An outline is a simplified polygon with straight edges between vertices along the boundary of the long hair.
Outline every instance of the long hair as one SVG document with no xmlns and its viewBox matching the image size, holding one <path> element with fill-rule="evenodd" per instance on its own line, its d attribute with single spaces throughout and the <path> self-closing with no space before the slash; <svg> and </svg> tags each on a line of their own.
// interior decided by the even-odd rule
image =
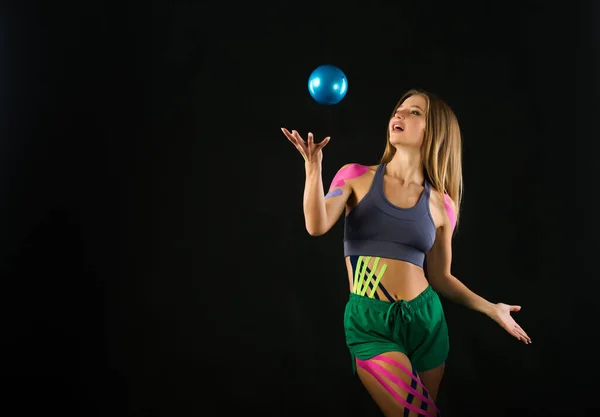
<svg viewBox="0 0 600 417">
<path fill-rule="evenodd" d="M 404 94 L 395 107 L 390 118 L 394 115 L 397 108 L 410 96 L 417 95 L 424 97 L 427 103 L 426 115 L 426 125 L 421 150 L 426 178 L 430 183 L 444 198 L 444 194 L 448 194 L 456 204 L 457 228 L 459 219 L 463 193 L 462 160 L 462 139 L 458 121 L 453 111 L 444 101 L 432 94 L 421 90 L 413 89 Z M 388 163 L 397 151 L 390 141 L 389 127 L 386 131 L 386 147 L 380 163 Z"/>
</svg>

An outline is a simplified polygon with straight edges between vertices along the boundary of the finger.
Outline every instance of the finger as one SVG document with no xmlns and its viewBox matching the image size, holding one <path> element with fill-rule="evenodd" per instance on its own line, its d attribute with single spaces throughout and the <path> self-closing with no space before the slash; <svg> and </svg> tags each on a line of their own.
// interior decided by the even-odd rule
<svg viewBox="0 0 600 417">
<path fill-rule="evenodd" d="M 306 159 L 306 153 L 305 149 L 299 144 L 297 143 L 293 144 L 295 145 L 296 149 L 300 152 L 302 156 Z"/>
<path fill-rule="evenodd" d="M 307 144 L 306 143 L 295 129 L 294 131 L 293 129 L 292 133 L 293 135 L 300 143 L 305 144 Z"/>
<path fill-rule="evenodd" d="M 517 331 L 523 336 L 528 343 L 531 343 L 531 339 L 525 331 L 517 324 L 516 327 Z"/>
<path fill-rule="evenodd" d="M 293 134 L 287 130 L 288 129 L 282 127 L 281 129 L 283 133 L 288 139 L 292 140 L 293 136 Z"/>
<path fill-rule="evenodd" d="M 521 336 L 518 331 L 516 323 L 512 322 L 513 323 L 508 322 L 510 323 L 505 323 L 503 324 L 503 328 L 510 334 L 518 339 L 521 339 Z"/>
<path fill-rule="evenodd" d="M 307 149 L 307 145 L 306 143 L 299 134 L 296 130 L 292 130 L 291 135 L 292 138 L 294 138 L 294 141 L 298 144 L 304 149 Z"/>
<path fill-rule="evenodd" d="M 283 128 L 281 129 L 284 134 L 291 143 L 298 148 L 299 144 L 298 140 L 297 139 L 291 132 L 287 131 L 288 130 Z"/>
<path fill-rule="evenodd" d="M 286 129 L 285 128 L 281 128 L 281 129 L 284 134 L 288 139 L 301 154 L 304 159 L 307 160 L 306 153 L 306 151 L 302 145 L 294 135 Z"/>
<path fill-rule="evenodd" d="M 518 329 L 515 329 L 515 332 L 518 336 L 520 340 L 526 343 L 528 342 L 528 338 L 527 338 L 526 334 Z"/>
<path fill-rule="evenodd" d="M 318 144 L 317 145 L 317 149 L 319 150 L 324 148 L 330 140 L 330 137 L 326 137 Z"/>
<path fill-rule="evenodd" d="M 511 331 L 511 333 L 514 337 L 520 341 L 525 342 L 527 342 L 526 341 L 522 335 L 515 329 Z"/>
<path fill-rule="evenodd" d="M 290 135 L 289 137 L 286 133 L 286 138 L 293 144 L 297 146 L 297 142 L 296 138 Z"/>
<path fill-rule="evenodd" d="M 512 311 L 513 311 L 517 312 L 521 310 L 521 306 L 514 305 L 516 306 L 509 306 L 509 310 Z"/>
<path fill-rule="evenodd" d="M 514 330 L 512 331 L 518 335 L 519 339 L 526 343 L 530 343 L 530 339 L 524 331 L 519 326 L 515 324 Z"/>
<path fill-rule="evenodd" d="M 286 136 L 291 143 L 296 147 L 296 149 L 300 150 L 302 149 L 298 143 L 298 142 L 295 137 L 291 136 Z"/>
</svg>

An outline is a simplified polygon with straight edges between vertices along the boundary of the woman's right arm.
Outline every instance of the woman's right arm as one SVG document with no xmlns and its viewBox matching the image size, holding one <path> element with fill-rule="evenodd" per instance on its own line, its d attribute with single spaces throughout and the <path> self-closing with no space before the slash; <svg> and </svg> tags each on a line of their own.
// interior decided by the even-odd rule
<svg viewBox="0 0 600 417">
<path fill-rule="evenodd" d="M 324 190 L 322 178 L 322 166 L 323 154 L 322 150 L 330 140 L 328 136 L 319 143 L 315 143 L 313 135 L 309 133 L 306 142 L 295 129 L 291 132 L 282 127 L 282 132 L 301 154 L 305 161 L 305 171 L 306 175 L 303 202 L 306 229 L 311 236 L 319 236 L 325 234 L 337 221 L 341 215 L 352 190 L 349 184 L 345 181 L 354 175 L 357 166 L 362 167 L 356 164 L 348 164 L 338 171 L 331 184 L 328 194 L 324 196 Z"/>
<path fill-rule="evenodd" d="M 348 167 L 353 165 L 346 165 L 339 170 L 330 187 L 329 192 L 325 195 L 322 178 L 322 167 L 321 162 L 311 162 L 305 161 L 305 167 L 306 175 L 303 204 L 306 229 L 311 236 L 319 236 L 324 234 L 330 230 L 337 221 L 343 212 L 348 199 L 352 192 L 350 185 L 345 181 L 343 177 Z"/>
</svg>

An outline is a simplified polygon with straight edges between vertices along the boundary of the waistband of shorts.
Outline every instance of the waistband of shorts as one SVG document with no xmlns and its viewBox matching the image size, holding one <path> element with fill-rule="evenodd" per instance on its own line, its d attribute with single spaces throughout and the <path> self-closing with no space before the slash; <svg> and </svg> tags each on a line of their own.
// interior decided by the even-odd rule
<svg viewBox="0 0 600 417">
<path fill-rule="evenodd" d="M 350 293 L 349 302 L 365 306 L 382 311 L 387 311 L 391 305 L 403 303 L 409 305 L 411 309 L 418 309 L 429 301 L 436 293 L 434 289 L 429 284 L 426 289 L 422 291 L 419 295 L 411 300 L 400 300 L 393 302 L 389 302 L 352 293 Z"/>
</svg>

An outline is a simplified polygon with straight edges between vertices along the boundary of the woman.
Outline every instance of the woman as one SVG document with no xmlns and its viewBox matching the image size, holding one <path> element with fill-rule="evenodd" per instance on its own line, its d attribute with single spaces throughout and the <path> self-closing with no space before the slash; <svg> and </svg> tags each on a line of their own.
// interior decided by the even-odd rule
<svg viewBox="0 0 600 417">
<path fill-rule="evenodd" d="M 473 293 L 451 273 L 451 241 L 459 216 L 462 193 L 461 136 L 458 121 L 448 105 L 433 95 L 423 91 L 411 90 L 401 97 L 388 123 L 386 149 L 379 165 L 369 166 L 353 163 L 345 165 L 337 172 L 326 195 L 322 183 L 322 150 L 329 141 L 329 136 L 317 144 L 310 132 L 306 141 L 295 131 L 282 130 L 305 159 L 304 215 L 307 230 L 311 236 L 323 235 L 334 225 L 345 209 L 344 253 L 348 274 L 350 294 L 345 311 L 344 322 L 347 344 L 353 360 L 353 369 L 385 416 L 412 415 L 436 416 L 439 412 L 435 403 L 449 349 L 448 334 L 443 310 L 438 294 L 489 316 L 513 336 L 525 343 L 531 343 L 530 338 L 510 315 L 521 307 L 500 303 L 494 304 Z"/>
</svg>

